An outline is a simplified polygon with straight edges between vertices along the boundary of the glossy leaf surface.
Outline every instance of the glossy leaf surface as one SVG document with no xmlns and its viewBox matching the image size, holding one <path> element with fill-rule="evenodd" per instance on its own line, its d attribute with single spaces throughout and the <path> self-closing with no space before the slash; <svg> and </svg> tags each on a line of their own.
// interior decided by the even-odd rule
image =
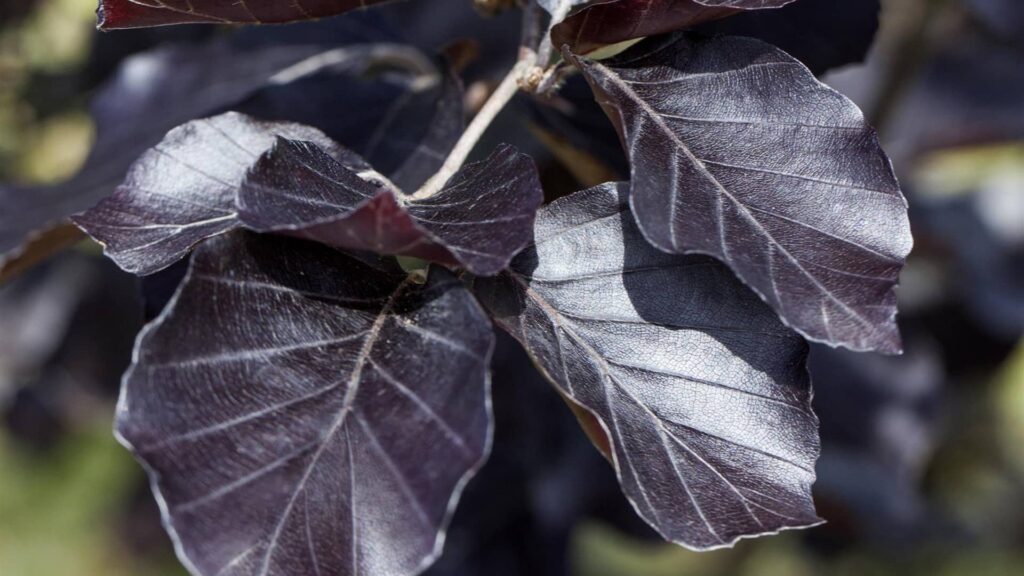
<svg viewBox="0 0 1024 576">
<path fill-rule="evenodd" d="M 310 243 L 238 232 L 208 241 L 196 253 L 184 283 L 163 313 L 140 335 L 132 368 L 127 373 L 117 419 L 117 431 L 148 469 L 168 527 L 183 561 L 198 575 L 293 575 L 416 574 L 439 555 L 447 523 L 463 486 L 485 459 L 491 438 L 488 364 L 494 338 L 488 320 L 467 289 L 447 271 L 435 268 L 424 285 L 389 261 L 362 261 Z"/>
<path fill-rule="evenodd" d="M 616 124 L 631 164 L 631 205 L 645 237 L 661 250 L 677 253 L 706 253 L 723 260 L 779 313 L 785 322 L 813 340 L 857 350 L 897 353 L 902 348 L 896 322 L 896 283 L 912 243 L 904 199 L 888 160 L 855 104 L 817 81 L 803 65 L 767 43 L 745 38 L 680 35 L 643 44 L 605 64 L 576 57 L 610 119 Z"/>
<path fill-rule="evenodd" d="M 384 1 L 380 0 L 297 0 L 291 1 L 269 0 L 100 0 L 98 14 L 100 29 L 107 30 L 193 23 L 236 24 L 262 24 L 290 22 L 332 16 Z"/>
<path fill-rule="evenodd" d="M 726 17 L 744 11 L 778 8 L 794 2 L 794 0 L 605 0 L 595 2 L 576 11 L 552 29 L 552 38 L 556 47 L 567 45 L 577 53 L 587 53 L 603 46 L 628 40 L 680 30 L 702 23 Z"/>
<path fill-rule="evenodd" d="M 605 184 L 556 201 L 538 212 L 535 244 L 518 256 L 508 271 L 497 277 L 475 280 L 475 291 L 501 326 L 520 341 L 559 392 L 594 415 L 612 445 L 612 459 L 625 493 L 640 515 L 668 539 L 697 550 L 726 546 L 739 538 L 818 523 L 810 493 L 818 450 L 817 421 L 810 408 L 810 382 L 805 366 L 807 346 L 721 264 L 709 257 L 670 255 L 652 248 L 645 240 L 628 211 L 626 185 Z"/>
</svg>

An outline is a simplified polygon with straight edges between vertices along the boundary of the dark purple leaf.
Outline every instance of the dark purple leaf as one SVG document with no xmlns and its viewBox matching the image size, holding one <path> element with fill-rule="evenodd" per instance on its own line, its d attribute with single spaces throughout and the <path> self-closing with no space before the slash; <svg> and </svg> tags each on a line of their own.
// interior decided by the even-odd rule
<svg viewBox="0 0 1024 576">
<path fill-rule="evenodd" d="M 912 243 L 906 205 L 889 162 L 855 104 L 819 82 L 804 66 L 779 50 L 755 39 L 681 35 L 641 45 L 612 61 L 601 63 L 573 56 L 593 86 L 599 101 L 616 125 L 631 161 L 631 205 L 645 237 L 658 248 L 673 253 L 706 253 L 723 260 L 780 314 L 784 321 L 811 339 L 860 351 L 900 352 L 895 286 Z"/>
<path fill-rule="evenodd" d="M 538 212 L 535 244 L 516 258 L 508 271 L 493 279 L 476 279 L 475 290 L 500 325 L 518 339 L 561 393 L 596 416 L 613 449 L 611 456 L 624 491 L 640 515 L 668 540 L 696 549 L 720 548 L 742 537 L 817 524 L 810 493 L 818 450 L 817 421 L 810 408 L 810 382 L 805 366 L 807 345 L 716 260 L 707 257 L 671 255 L 655 250 L 644 239 L 628 211 L 625 184 L 606 184 L 556 201 Z"/>
<path fill-rule="evenodd" d="M 104 246 L 106 254 L 125 270 L 137 274 L 149 274 L 167 267 L 186 255 L 195 244 L 207 238 L 227 232 L 239 226 L 235 204 L 236 193 L 246 174 L 246 168 L 273 146 L 278 135 L 317 143 L 339 155 L 344 153 L 331 140 L 318 131 L 301 125 L 259 122 L 240 114 L 228 113 L 213 118 L 191 122 L 171 131 L 162 142 L 142 155 L 132 168 L 124 184 L 93 208 L 73 218 L 79 226 Z"/>
<path fill-rule="evenodd" d="M 463 86 L 455 71 L 441 58 L 431 59 L 415 48 L 395 43 L 375 43 L 328 52 L 333 61 L 324 72 L 298 81 L 269 87 L 242 104 L 240 110 L 263 119 L 296 122 L 316 127 L 338 142 L 360 154 L 378 170 L 404 189 L 414 190 L 435 173 L 464 130 Z M 339 105 L 359 112 L 355 114 L 336 114 Z"/>
<path fill-rule="evenodd" d="M 76 222 L 108 249 L 108 253 L 127 270 L 146 275 L 172 264 L 202 239 L 242 226 L 260 232 L 275 232 L 314 240 L 331 246 L 413 256 L 465 267 L 478 274 L 495 274 L 507 265 L 512 256 L 529 242 L 533 216 L 543 197 L 534 162 L 507 145 L 499 148 L 488 160 L 463 167 L 439 193 L 421 199 L 397 189 L 359 157 L 311 129 L 293 125 L 260 123 L 242 115 L 230 113 L 212 119 L 195 121 L 178 128 L 134 166 L 125 184 L 111 197 L 76 218 Z M 437 161 L 429 144 L 418 146 L 396 174 L 421 175 Z"/>
<path fill-rule="evenodd" d="M 393 261 L 366 262 L 309 243 L 237 232 L 208 241 L 196 253 L 186 280 L 168 307 L 140 336 L 133 365 L 127 374 L 117 419 L 117 431 L 148 469 L 180 556 L 196 575 L 294 575 L 416 574 L 439 555 L 447 524 L 463 486 L 485 460 L 491 437 L 488 364 L 494 337 L 484 313 L 457 278 L 435 267 L 424 285 L 420 275 L 405 276 Z"/>
<path fill-rule="evenodd" d="M 500 146 L 488 159 L 462 168 L 437 194 L 423 198 L 407 195 L 387 184 L 365 180 L 318 148 L 305 143 L 282 140 L 254 166 L 238 195 L 239 216 L 244 225 L 256 231 L 285 233 L 335 246 L 391 254 L 402 254 L 465 267 L 476 274 L 489 275 L 499 272 L 529 242 L 534 214 L 544 199 L 534 161 L 509 146 Z"/>
<path fill-rule="evenodd" d="M 552 29 L 552 39 L 557 48 L 567 44 L 576 53 L 588 53 L 602 46 L 683 29 L 745 11 L 778 8 L 791 3 L 796 0 L 600 0 L 575 11 Z"/>
<path fill-rule="evenodd" d="M 385 0 L 296 0 L 292 1 L 270 0 L 100 0 L 98 14 L 100 29 L 108 30 L 191 23 L 240 24 L 261 24 L 290 22 L 332 16 L 378 3 Z"/>
</svg>

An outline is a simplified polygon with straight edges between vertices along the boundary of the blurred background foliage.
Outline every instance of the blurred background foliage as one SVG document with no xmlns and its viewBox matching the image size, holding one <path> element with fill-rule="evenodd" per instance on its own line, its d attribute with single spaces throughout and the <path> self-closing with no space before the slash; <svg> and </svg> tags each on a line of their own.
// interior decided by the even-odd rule
<svg viewBox="0 0 1024 576">
<path fill-rule="evenodd" d="M 816 494 L 820 515 L 830 521 L 820 528 L 741 542 L 733 549 L 699 554 L 659 542 L 633 514 L 618 491 L 613 473 L 578 430 L 570 414 L 508 341 L 500 346 L 495 371 L 497 438 L 491 462 L 469 488 L 452 527 L 445 556 L 430 575 L 621 576 L 1024 575 L 1024 231 L 1024 5 L 1018 0 L 886 0 L 880 30 L 865 63 L 831 71 L 823 79 L 858 102 L 878 128 L 909 197 L 916 242 L 899 294 L 908 353 L 896 359 L 815 348 L 811 360 L 824 442 Z M 139 284 L 102 259 L 96 246 L 84 242 L 0 288 L 0 576 L 181 575 L 141 471 L 109 433 L 119 380 L 147 307 L 139 300 Z M 93 31 L 95 0 L 25 0 L 0 3 L 0 182 L 49 183 L 68 178 L 81 165 L 94 136 L 88 100 L 125 56 L 169 41 L 189 41 L 220 32 L 208 27 L 99 34 Z M 555 134 L 529 102 L 496 125 L 492 138 L 522 139 L 521 117 L 544 143 L 528 150 L 539 159 L 548 189 L 562 193 L 616 173 L 620 165 L 607 129 L 582 147 L 570 132 Z M 440 45 L 439 35 L 470 31 L 468 0 L 418 0 L 403 6 L 419 41 Z M 485 28 L 491 42 L 516 36 L 516 21 L 507 18 Z M 490 80 L 487 66 L 469 69 L 470 100 Z M 427 4 L 444 4 L 452 23 L 439 24 L 417 11 Z M 149 281 L 148 294 L 167 292 L 159 279 Z"/>
</svg>

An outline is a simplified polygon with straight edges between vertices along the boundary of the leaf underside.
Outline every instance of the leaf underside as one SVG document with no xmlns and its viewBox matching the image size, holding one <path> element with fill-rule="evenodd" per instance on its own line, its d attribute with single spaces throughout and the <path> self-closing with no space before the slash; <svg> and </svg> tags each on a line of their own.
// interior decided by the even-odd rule
<svg viewBox="0 0 1024 576">
<path fill-rule="evenodd" d="M 425 284 L 417 284 L 389 260 L 358 260 L 312 243 L 236 232 L 208 241 L 196 252 L 183 285 L 163 313 L 140 336 L 118 410 L 117 432 L 149 470 L 167 525 L 182 559 L 197 576 L 415 574 L 440 554 L 445 529 L 462 488 L 487 457 L 491 435 L 488 365 L 494 339 L 488 320 L 467 289 L 446 270 L 434 268 Z"/>
<path fill-rule="evenodd" d="M 853 103 L 817 81 L 803 65 L 770 45 L 750 38 L 682 35 L 645 42 L 612 61 L 602 63 L 570 55 L 583 70 L 600 103 L 618 129 L 631 164 L 631 205 L 643 233 L 657 248 L 674 253 L 706 253 L 723 260 L 779 313 L 785 322 L 813 340 L 861 351 L 900 352 L 901 342 L 895 319 L 897 278 L 912 244 L 906 202 L 875 134 Z"/>
<path fill-rule="evenodd" d="M 236 24 L 262 24 L 290 22 L 332 16 L 385 1 L 381 0 L 151 0 L 100 0 L 98 15 L 100 29 L 107 30 L 193 23 Z"/>
<path fill-rule="evenodd" d="M 520 341 L 558 391 L 596 416 L 612 446 L 612 458 L 624 492 L 641 516 L 668 540 L 699 550 L 729 545 L 739 538 L 817 524 L 810 492 L 818 450 L 817 421 L 811 410 L 806 343 L 780 323 L 777 317 L 720 263 L 710 257 L 670 255 L 647 244 L 629 213 L 625 184 L 605 184 L 556 201 L 538 212 L 535 244 L 524 251 L 500 277 L 475 280 L 474 289 L 499 325 Z"/>
<path fill-rule="evenodd" d="M 780 8 L 796 0 L 605 0 L 592 3 L 576 11 L 552 28 L 552 40 L 556 47 L 567 45 L 575 52 L 582 54 L 590 52 L 602 46 L 679 30 L 746 11 Z"/>
</svg>

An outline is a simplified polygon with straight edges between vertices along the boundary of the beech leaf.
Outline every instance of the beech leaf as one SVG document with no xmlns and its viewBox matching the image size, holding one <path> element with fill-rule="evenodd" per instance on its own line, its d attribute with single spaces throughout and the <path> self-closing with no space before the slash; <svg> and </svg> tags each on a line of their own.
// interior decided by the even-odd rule
<svg viewBox="0 0 1024 576">
<path fill-rule="evenodd" d="M 279 135 L 315 142 L 335 150 L 335 154 L 347 154 L 319 131 L 300 125 L 281 123 L 263 123 L 237 113 L 229 113 L 209 119 L 194 121 L 172 130 L 162 142 L 142 155 L 133 166 L 124 184 L 94 208 L 74 217 L 74 222 L 104 246 L 106 254 L 124 270 L 137 274 L 150 274 L 169 266 L 186 255 L 199 241 L 239 228 L 235 201 L 236 193 L 246 174 L 244 169 L 272 147 Z"/>
<path fill-rule="evenodd" d="M 669 255 L 647 244 L 628 211 L 626 184 L 605 184 L 553 202 L 538 212 L 535 243 L 516 258 L 508 271 L 494 278 L 474 280 L 474 289 L 499 325 L 519 341 L 562 394 L 594 415 L 610 442 L 612 460 L 624 492 L 639 514 L 666 539 L 699 550 L 729 545 L 739 538 L 817 524 L 810 492 L 819 446 L 806 366 L 807 346 L 718 261 L 708 257 Z"/>
<path fill-rule="evenodd" d="M 108 30 L 194 23 L 235 24 L 262 24 L 290 22 L 332 16 L 385 1 L 381 0 L 295 0 L 291 1 L 271 0 L 100 0 L 98 11 L 99 29 Z"/>
<path fill-rule="evenodd" d="M 600 103 L 618 129 L 631 163 L 631 207 L 646 238 L 658 248 L 673 253 L 706 253 L 723 260 L 779 313 L 785 322 L 812 340 L 860 351 L 900 352 L 901 342 L 895 320 L 897 279 L 912 244 L 905 200 L 875 133 L 852 102 L 819 82 L 803 65 L 768 44 L 739 36 L 713 38 L 684 34 L 643 43 L 612 61 L 601 63 L 568 54 L 583 70 Z"/>
<path fill-rule="evenodd" d="M 388 183 L 367 181 L 316 147 L 306 143 L 283 140 L 254 166 L 240 191 L 238 201 L 241 221 L 249 228 L 260 232 L 282 232 L 334 246 L 390 254 L 401 254 L 464 267 L 477 274 L 492 275 L 503 269 L 515 254 L 529 242 L 534 214 L 544 199 L 534 161 L 507 145 L 500 146 L 487 160 L 465 166 L 436 194 L 425 198 L 407 195 Z"/>
<path fill-rule="evenodd" d="M 192 122 L 172 131 L 164 141 L 139 160 L 118 192 L 74 220 L 107 249 L 108 254 L 126 270 L 146 275 L 171 265 L 202 239 L 241 227 L 260 232 L 274 232 L 318 241 L 336 247 L 412 256 L 464 267 L 483 276 L 499 272 L 529 241 L 534 213 L 544 199 L 533 160 L 508 146 L 500 146 L 489 159 L 463 167 L 437 194 L 421 199 L 404 193 L 360 158 L 312 129 L 291 124 L 262 123 L 240 114 L 232 113 Z M 422 173 L 437 160 L 436 155 L 414 153 L 396 172 L 408 176 Z"/>
<path fill-rule="evenodd" d="M 453 509 L 464 485 L 484 462 L 491 443 L 488 365 L 494 338 L 487 318 L 465 286 L 444 269 L 434 268 L 423 285 L 403 273 L 393 261 L 362 261 L 312 243 L 236 232 L 206 242 L 194 256 L 184 283 L 161 315 L 139 336 L 133 364 L 125 377 L 116 426 L 120 438 L 146 466 L 180 557 L 196 576 L 416 574 L 438 557 Z"/>
<path fill-rule="evenodd" d="M 555 46 L 569 45 L 572 50 L 581 54 L 587 53 L 603 46 L 638 38 L 671 32 L 746 11 L 779 8 L 796 0 L 600 0 L 575 11 L 553 28 L 551 34 Z"/>
</svg>

